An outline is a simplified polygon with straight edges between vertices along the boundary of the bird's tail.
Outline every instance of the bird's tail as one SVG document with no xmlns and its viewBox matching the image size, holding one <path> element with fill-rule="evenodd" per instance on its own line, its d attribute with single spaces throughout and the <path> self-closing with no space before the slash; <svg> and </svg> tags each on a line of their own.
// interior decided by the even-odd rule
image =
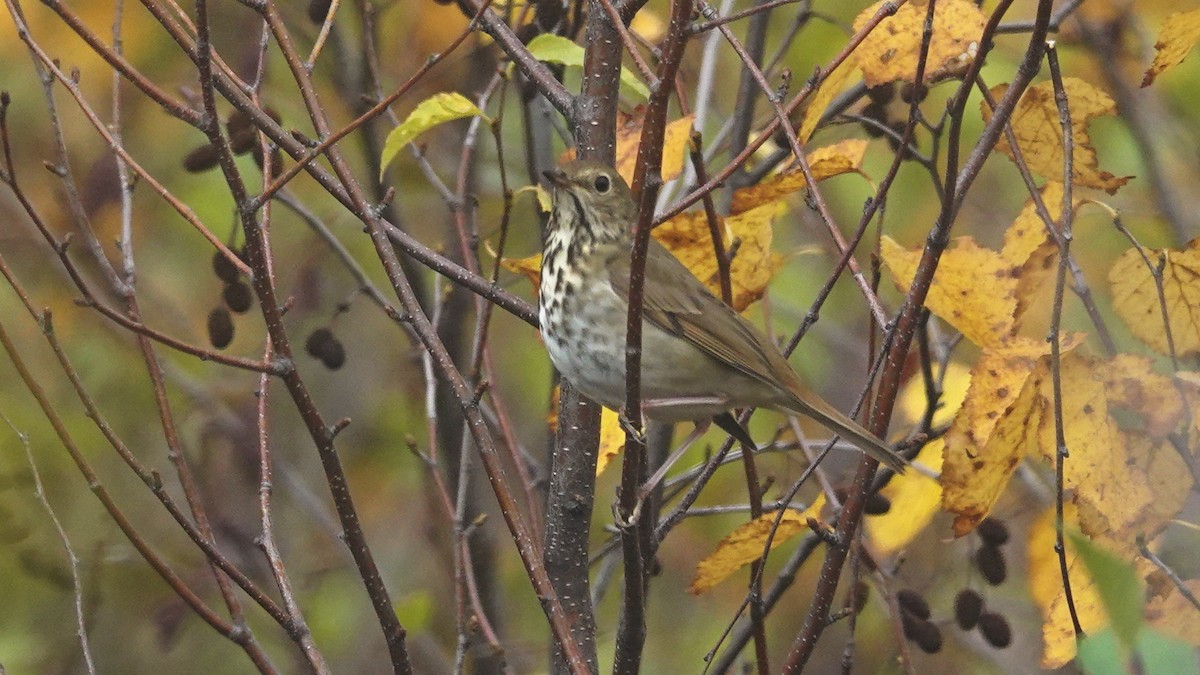
<svg viewBox="0 0 1200 675">
<path fill-rule="evenodd" d="M 898 473 L 903 473 L 909 461 L 898 454 L 873 434 L 825 401 L 813 396 L 793 396 L 787 407 L 813 419 L 856 446 L 870 456 Z"/>
</svg>

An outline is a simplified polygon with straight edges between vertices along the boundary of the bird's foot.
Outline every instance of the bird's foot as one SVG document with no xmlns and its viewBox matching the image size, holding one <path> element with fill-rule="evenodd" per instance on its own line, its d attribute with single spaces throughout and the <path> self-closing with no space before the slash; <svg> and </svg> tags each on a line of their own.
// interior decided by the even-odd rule
<svg viewBox="0 0 1200 675">
<path fill-rule="evenodd" d="M 646 440 L 645 433 L 645 417 L 639 412 L 637 422 L 628 416 L 626 409 L 622 408 L 618 415 L 618 421 L 623 430 L 640 444 L 644 445 Z"/>
</svg>

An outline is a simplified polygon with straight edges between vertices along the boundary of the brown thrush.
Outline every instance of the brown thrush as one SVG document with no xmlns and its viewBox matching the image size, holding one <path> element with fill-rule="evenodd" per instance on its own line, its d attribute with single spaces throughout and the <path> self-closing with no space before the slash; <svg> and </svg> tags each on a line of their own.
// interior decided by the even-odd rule
<svg viewBox="0 0 1200 675">
<path fill-rule="evenodd" d="M 716 419 L 718 425 L 745 441 L 749 438 L 728 413 L 734 408 L 765 407 L 811 417 L 887 466 L 901 472 L 906 462 L 876 437 L 806 388 L 779 350 L 749 322 L 709 292 L 667 249 L 651 238 L 646 261 L 641 372 L 642 413 L 649 419 L 670 422 Z M 613 168 L 598 163 L 576 160 L 544 174 L 553 187 L 553 210 L 544 236 L 539 301 L 541 331 L 553 365 L 584 394 L 611 409 L 621 410 L 625 400 L 625 357 L 631 241 L 636 208 L 628 186 Z"/>
</svg>

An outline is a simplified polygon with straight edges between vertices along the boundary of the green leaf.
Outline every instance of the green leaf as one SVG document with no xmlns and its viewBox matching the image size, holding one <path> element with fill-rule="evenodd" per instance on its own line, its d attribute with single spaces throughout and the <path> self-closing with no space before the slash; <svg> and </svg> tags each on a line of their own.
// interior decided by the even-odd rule
<svg viewBox="0 0 1200 675">
<path fill-rule="evenodd" d="M 1081 671 L 1087 675 L 1127 675 L 1126 663 L 1121 654 L 1121 648 L 1111 629 L 1106 628 L 1100 632 L 1089 634 L 1078 643 L 1076 662 Z"/>
<path fill-rule="evenodd" d="M 1156 630 L 1148 628 L 1140 632 L 1138 643 L 1138 650 L 1143 672 L 1147 675 L 1174 675 L 1178 673 L 1191 673 L 1200 672 L 1196 649 L 1185 642 Z"/>
<path fill-rule="evenodd" d="M 583 67 L 584 51 L 583 47 L 564 37 L 546 33 L 539 35 L 529 42 L 527 48 L 532 55 L 540 61 L 560 64 L 567 67 Z M 648 98 L 650 90 L 630 71 L 622 66 L 620 73 L 620 79 L 623 84 L 639 96 L 643 98 Z"/>
<path fill-rule="evenodd" d="M 423 132 L 443 123 L 468 117 L 478 116 L 490 122 L 489 118 L 476 106 L 461 94 L 450 92 L 444 92 L 433 95 L 421 102 L 408 116 L 403 122 L 389 133 L 382 152 L 380 178 L 402 148 Z"/>
<path fill-rule="evenodd" d="M 1135 647 L 1143 616 L 1143 594 L 1133 566 L 1118 557 L 1094 544 L 1090 539 L 1079 533 L 1071 532 L 1070 538 L 1096 586 L 1116 637 L 1127 651 Z"/>
</svg>

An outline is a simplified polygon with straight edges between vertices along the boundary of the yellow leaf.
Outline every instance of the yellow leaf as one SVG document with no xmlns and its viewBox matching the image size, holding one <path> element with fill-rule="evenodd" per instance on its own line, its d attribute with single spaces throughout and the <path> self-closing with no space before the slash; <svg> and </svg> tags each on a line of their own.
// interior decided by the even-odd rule
<svg viewBox="0 0 1200 675">
<path fill-rule="evenodd" d="M 1030 170 L 1044 177 L 1061 180 L 1064 165 L 1063 138 L 1052 82 L 1044 82 L 1026 89 L 1015 109 L 1011 121 L 1022 155 Z M 1070 105 L 1072 132 L 1074 143 L 1072 180 L 1075 184 L 1102 189 L 1112 195 L 1132 177 L 1118 177 L 1099 169 L 1097 154 L 1087 133 L 1088 126 L 1093 118 L 1115 113 L 1115 102 L 1105 93 L 1080 78 L 1064 78 L 1063 86 Z M 1006 137 L 1002 137 L 996 147 L 1011 158 L 1015 155 Z M 994 98 L 999 101 L 1008 85 L 998 85 L 990 90 Z M 985 121 L 991 119 L 992 113 L 985 100 L 980 104 Z"/>
<path fill-rule="evenodd" d="M 954 360 L 948 364 L 942 380 L 942 395 L 932 420 L 934 427 L 948 424 L 954 419 L 963 404 L 970 382 L 970 372 L 967 366 Z M 913 422 L 920 421 L 925 414 L 928 403 L 923 378 L 911 378 L 905 385 L 900 395 L 899 404 L 906 420 Z"/>
<path fill-rule="evenodd" d="M 772 253 L 773 223 L 786 207 L 780 202 L 772 203 L 724 218 L 724 244 L 726 252 L 737 242 L 736 253 L 730 265 L 730 274 L 732 294 L 731 303 L 735 310 L 741 311 L 761 297 L 770 281 L 778 264 L 776 256 Z M 653 229 L 653 236 L 676 256 L 716 296 L 720 296 L 718 270 L 708 223 L 704 212 L 682 214 Z"/>
<path fill-rule="evenodd" d="M 615 167 L 626 183 L 632 183 L 635 170 L 639 144 L 645 120 L 645 106 L 639 106 L 630 114 L 618 111 L 615 157 Z M 665 127 L 661 167 L 663 181 L 669 181 L 678 177 L 682 172 L 683 165 L 690 142 L 694 115 L 690 114 L 668 123 Z M 577 155 L 572 147 L 562 154 L 561 161 L 569 161 Z"/>
<path fill-rule="evenodd" d="M 502 267 L 509 271 L 519 274 L 525 275 L 531 282 L 535 290 L 539 287 L 541 261 L 542 257 L 541 252 L 528 257 L 519 259 L 511 258 L 502 258 L 500 262 Z"/>
<path fill-rule="evenodd" d="M 885 19 L 868 35 L 853 53 L 853 58 L 862 70 L 868 88 L 895 81 L 911 82 L 915 79 L 926 14 L 926 6 L 909 3 L 900 7 L 893 16 Z M 932 35 L 924 78 L 926 83 L 936 82 L 961 75 L 976 55 L 986 20 L 985 16 L 975 4 L 966 0 L 939 0 L 936 4 Z M 882 0 L 863 10 L 854 21 L 855 30 L 862 29 L 887 0 Z"/>
<path fill-rule="evenodd" d="M 991 511 L 1024 453 L 1022 445 L 1025 433 L 1036 434 L 1036 419 L 1032 428 L 1024 426 L 1022 421 L 1036 414 L 1040 420 L 1041 405 L 1035 407 L 1037 390 L 1029 381 L 1039 382 L 1043 372 L 1038 367 L 1049 352 L 1049 343 L 1019 337 L 1004 346 L 984 349 L 972 370 L 971 381 L 964 403 L 945 437 L 945 461 L 942 467 L 943 509 L 956 515 L 953 527 L 956 537 L 966 534 Z M 1067 353 L 1082 341 L 1082 336 L 1072 336 L 1063 341 L 1062 350 Z"/>
<path fill-rule="evenodd" d="M 1029 583 L 1031 594 L 1043 617 L 1043 645 L 1042 668 L 1056 669 L 1072 660 L 1076 652 L 1076 638 L 1064 591 L 1059 557 L 1056 551 L 1055 509 L 1052 505 L 1031 525 L 1028 542 Z M 1075 609 L 1083 630 L 1090 633 L 1102 628 L 1107 622 L 1105 612 L 1096 588 L 1068 538 L 1066 542 L 1068 571 Z M 1070 528 L 1076 521 L 1074 508 L 1066 504 L 1063 523 Z"/>
<path fill-rule="evenodd" d="M 560 64 L 567 67 L 582 67 L 584 62 L 584 52 L 583 47 L 564 37 L 548 33 L 541 33 L 527 44 L 527 48 L 534 57 L 540 61 Z M 631 72 L 622 66 L 619 81 L 643 99 L 648 98 L 649 92 L 645 85 Z"/>
<path fill-rule="evenodd" d="M 1164 439 L 1177 425 L 1183 414 L 1183 404 L 1179 391 L 1169 377 L 1154 372 L 1151 361 L 1145 357 L 1128 354 L 1120 354 L 1099 368 L 1100 376 L 1104 379 L 1111 404 L 1133 411 L 1142 419 L 1144 433 L 1156 440 Z"/>
<path fill-rule="evenodd" d="M 1162 276 L 1163 292 L 1176 353 L 1180 356 L 1200 351 L 1200 238 L 1191 241 L 1180 252 L 1167 249 L 1159 251 L 1146 249 L 1151 266 L 1163 265 Z M 1150 270 L 1137 249 L 1131 248 L 1120 256 L 1109 271 L 1109 281 L 1112 287 L 1114 309 L 1137 338 L 1160 353 L 1167 354 L 1169 349 L 1157 286 Z"/>
<path fill-rule="evenodd" d="M 873 551 L 878 555 L 890 555 L 904 548 L 928 525 L 939 510 L 942 492 L 938 481 L 918 471 L 909 471 L 902 475 L 894 476 L 880 492 L 891 501 L 891 508 L 884 514 L 865 518 L 865 529 Z M 921 451 L 914 461 L 935 472 L 940 471 L 943 459 L 943 439 L 933 439 Z"/>
<path fill-rule="evenodd" d="M 805 110 L 803 119 L 797 133 L 798 140 L 802 143 L 806 143 L 811 137 L 830 102 L 845 88 L 847 83 L 856 69 L 848 62 L 844 62 L 828 74 L 818 89 L 813 95 Z"/>
<path fill-rule="evenodd" d="M 487 116 L 470 101 L 460 94 L 451 92 L 442 92 L 421 101 L 403 122 L 388 134 L 381 156 L 381 177 L 400 150 L 424 131 L 446 122 L 473 116 L 478 116 L 488 120 Z"/>
<path fill-rule="evenodd" d="M 601 413 L 601 418 L 598 461 L 597 466 L 597 475 L 601 474 L 610 462 L 623 451 L 626 435 L 620 424 L 617 412 L 605 407 Z"/>
<path fill-rule="evenodd" d="M 869 143 L 861 139 L 847 139 L 816 150 L 808 156 L 811 171 L 815 180 L 820 180 L 849 172 L 860 173 L 864 155 Z M 776 174 L 753 186 L 736 190 L 732 196 L 731 213 L 736 214 L 775 201 L 782 197 L 805 187 L 806 183 L 804 176 L 798 167 L 785 173 Z"/>
<path fill-rule="evenodd" d="M 1183 61 L 1200 39 L 1200 8 L 1190 11 L 1171 14 L 1164 19 L 1155 46 L 1155 57 L 1145 73 L 1141 86 L 1149 86 L 1159 74 Z"/>
<path fill-rule="evenodd" d="M 762 557 L 767 538 L 771 532 L 778 514 L 768 512 L 757 519 L 740 526 L 722 540 L 714 551 L 698 564 L 694 578 L 688 592 L 697 595 L 707 591 L 727 578 L 742 567 Z M 772 550 L 799 533 L 808 530 L 807 520 L 818 516 L 825 503 L 824 495 L 819 495 L 809 507 L 802 512 L 785 511 L 771 541 Z"/>
<path fill-rule="evenodd" d="M 1110 415 L 1110 381 L 1117 383 L 1115 394 L 1129 393 L 1128 383 L 1108 372 L 1117 367 L 1131 368 L 1130 359 L 1107 361 L 1067 353 L 1061 360 L 1063 435 L 1070 455 L 1064 460 L 1064 485 L 1078 507 L 1081 531 L 1116 551 L 1133 554 L 1138 536 L 1150 537 L 1158 533 L 1181 509 L 1193 484 L 1186 464 L 1170 446 L 1140 434 L 1124 434 Z M 1052 410 L 1053 396 L 1048 369 L 1042 382 L 1040 395 L 1046 406 L 1039 428 L 1039 450 L 1042 457 L 1053 465 L 1056 456 L 1055 423 Z M 1126 376 L 1139 372 L 1134 368 Z"/>
<path fill-rule="evenodd" d="M 1057 261 L 1058 247 L 1037 211 L 1034 200 L 1030 199 L 1010 226 L 1005 231 L 1003 245 L 1000 252 L 1001 258 L 1020 270 L 1016 274 L 1016 303 L 1014 314 L 1019 324 L 1032 297 L 1039 289 L 1044 288 Z M 1057 222 L 1062 214 L 1063 187 L 1061 183 L 1050 181 L 1042 188 L 1040 196 L 1052 220 Z M 1080 200 L 1074 200 L 1077 207 Z"/>
<path fill-rule="evenodd" d="M 1016 330 L 1017 281 L 1014 275 L 1015 268 L 994 251 L 979 246 L 969 237 L 958 238 L 942 256 L 925 303 L 932 312 L 945 320 L 975 344 L 985 347 L 999 345 L 1011 337 Z M 921 249 L 907 250 L 885 235 L 881 243 L 881 255 L 899 288 L 906 292 L 914 277 L 923 253 Z"/>
<path fill-rule="evenodd" d="M 1167 634 L 1193 645 L 1200 645 L 1200 611 L 1171 583 L 1165 594 L 1152 596 L 1145 609 L 1145 617 L 1149 625 Z M 1184 582 L 1184 586 L 1190 590 L 1193 596 L 1200 596 L 1200 579 L 1191 579 Z"/>
</svg>

